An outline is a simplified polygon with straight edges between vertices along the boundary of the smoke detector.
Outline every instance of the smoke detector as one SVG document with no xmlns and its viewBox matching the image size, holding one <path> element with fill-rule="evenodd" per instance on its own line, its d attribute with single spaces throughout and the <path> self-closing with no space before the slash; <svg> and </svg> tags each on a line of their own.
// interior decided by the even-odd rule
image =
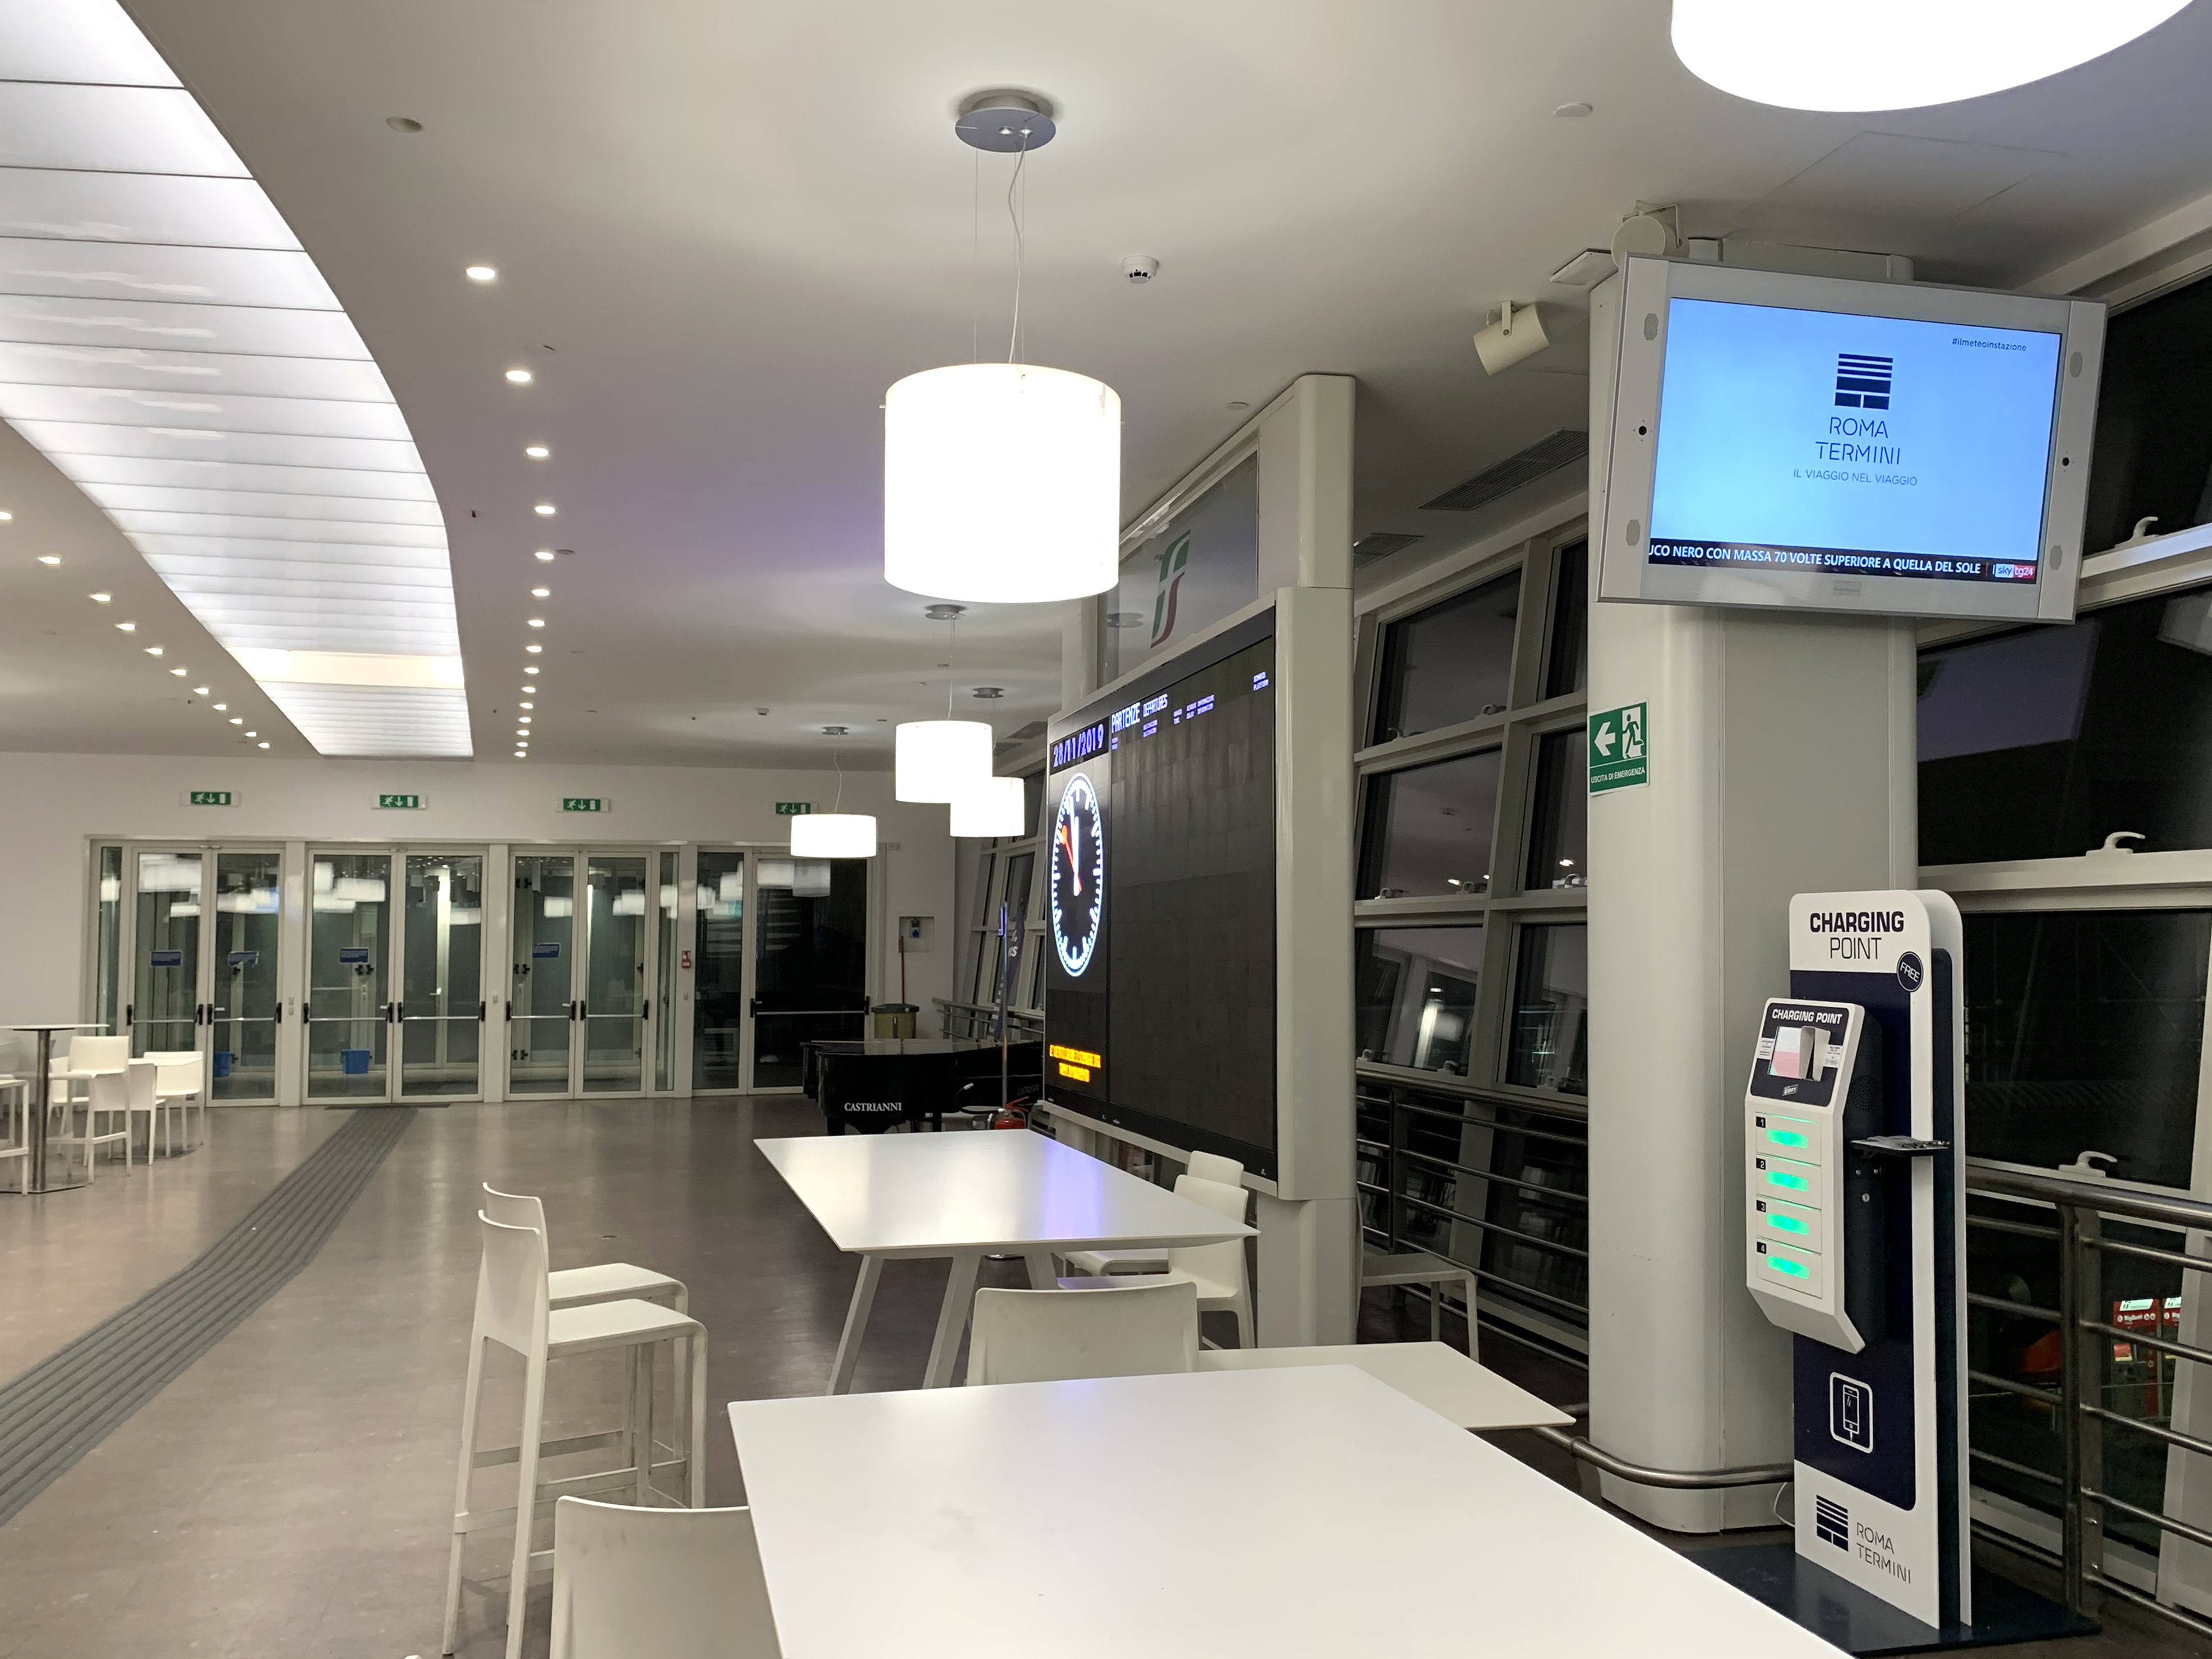
<svg viewBox="0 0 2212 1659">
<path fill-rule="evenodd" d="M 1159 263 L 1157 258 L 1148 255 L 1132 255 L 1123 260 L 1121 269 L 1126 279 L 1133 285 L 1142 285 L 1149 283 L 1158 273 Z"/>
</svg>

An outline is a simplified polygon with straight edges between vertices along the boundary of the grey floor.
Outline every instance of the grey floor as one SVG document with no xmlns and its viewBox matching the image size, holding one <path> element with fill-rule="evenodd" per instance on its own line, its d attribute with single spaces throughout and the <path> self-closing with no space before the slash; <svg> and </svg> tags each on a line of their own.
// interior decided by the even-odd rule
<svg viewBox="0 0 2212 1659">
<path fill-rule="evenodd" d="M 466 1340 L 477 1261 L 473 1192 L 479 1180 L 545 1196 L 557 1267 L 616 1258 L 646 1263 L 684 1279 L 712 1338 L 712 1399 L 806 1394 L 820 1389 L 836 1347 L 853 1273 L 749 1146 L 755 1135 L 809 1133 L 818 1121 L 804 1103 L 785 1099 L 465 1107 L 423 1111 L 311 1266 L 0 1531 L 0 1659 L 279 1656 L 283 1659 L 428 1659 L 436 1651 Z M 343 1119 L 337 1113 L 239 1109 L 216 1111 L 209 1149 L 125 1176 L 105 1167 L 92 1189 L 27 1201 L 0 1195 L 0 1381 L 112 1313 L 207 1247 Z M 857 1382 L 862 1389 L 910 1386 L 920 1378 L 943 1277 L 940 1264 L 892 1264 L 885 1273 Z M 505 1548 L 495 1533 L 471 1548 L 460 1651 L 473 1657 L 500 1651 Z M 607 1425 L 620 1394 L 618 1360 L 564 1361 L 555 1379 L 553 1434 Z M 2094 1659 L 2212 1653 L 2122 1612 L 2101 1639 L 2010 1650 Z M 1556 1400 L 1581 1397 L 1577 1374 L 1490 1339 L 1485 1359 Z M 1425 1317 L 1376 1294 L 1362 1313 L 1364 1336 L 1426 1335 Z M 709 1431 L 708 1502 L 744 1501 L 726 1427 Z M 487 1395 L 486 1431 L 507 1439 L 519 1400 L 519 1366 L 495 1371 Z M 1504 1436 L 1509 1449 L 1571 1482 L 1558 1453 L 1529 1436 Z M 543 1655 L 545 1590 L 538 1589 L 528 1652 Z M 1025 1283 L 1019 1263 L 985 1264 L 988 1280 Z"/>
</svg>

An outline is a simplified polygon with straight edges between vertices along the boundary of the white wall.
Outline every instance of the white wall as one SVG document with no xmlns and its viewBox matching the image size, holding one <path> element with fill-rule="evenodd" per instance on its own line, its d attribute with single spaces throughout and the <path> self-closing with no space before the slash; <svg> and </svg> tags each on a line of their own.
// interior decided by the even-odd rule
<svg viewBox="0 0 2212 1659">
<path fill-rule="evenodd" d="M 465 763 L 421 763 L 33 754 L 0 754 L 7 805 L 0 830 L 0 1018 L 70 1018 L 79 1012 L 90 842 L 94 837 L 595 844 L 785 842 L 789 825 L 774 812 L 778 800 L 806 800 L 825 812 L 837 798 L 838 781 L 830 772 Z M 889 773 L 847 773 L 843 781 L 843 809 L 878 815 L 884 902 L 872 919 L 871 994 L 880 1000 L 897 996 L 896 916 L 933 915 L 939 949 L 908 959 L 908 998 L 932 1015 L 931 998 L 950 995 L 955 952 L 945 946 L 953 931 L 953 850 L 945 807 L 895 804 Z M 562 796 L 605 796 L 612 808 L 605 817 L 562 812 Z M 187 807 L 183 797 L 192 790 L 232 790 L 238 803 L 230 808 Z M 421 811 L 377 811 L 380 793 L 420 793 L 428 804 Z"/>
</svg>

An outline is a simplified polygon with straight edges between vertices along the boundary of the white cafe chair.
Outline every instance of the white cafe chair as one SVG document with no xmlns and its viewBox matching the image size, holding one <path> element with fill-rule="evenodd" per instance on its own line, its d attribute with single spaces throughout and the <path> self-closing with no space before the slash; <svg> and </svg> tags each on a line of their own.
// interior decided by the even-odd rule
<svg viewBox="0 0 2212 1659">
<path fill-rule="evenodd" d="M 682 1282 L 656 1271 L 622 1261 L 549 1271 L 549 1305 L 556 1310 L 628 1298 L 664 1303 L 679 1313 L 688 1311 L 688 1289 Z M 504 1193 L 482 1183 L 484 1202 L 482 1212 L 503 1225 L 532 1227 L 547 1238 L 550 1261 L 550 1242 L 541 1200 L 536 1196 Z"/>
<path fill-rule="evenodd" d="M 1067 1288 L 1087 1288 L 1111 1285 L 1124 1278 L 1135 1282 L 1186 1281 L 1195 1287 L 1199 1312 L 1220 1311 L 1231 1313 L 1236 1321 L 1237 1347 L 1253 1346 L 1255 1321 L 1246 1267 L 1244 1241 L 1241 1237 L 1212 1244 L 1176 1247 L 1167 1251 L 1168 1272 L 1164 1274 L 1066 1279 L 1060 1282 Z M 1247 1206 L 1246 1190 L 1188 1174 L 1177 1178 L 1173 1188 L 1177 1195 L 1204 1205 L 1236 1221 L 1243 1223 Z"/>
<path fill-rule="evenodd" d="M 1468 1354 L 1479 1361 L 1479 1335 L 1476 1315 L 1476 1276 L 1473 1270 L 1432 1254 L 1423 1252 L 1384 1253 L 1369 1252 L 1363 1255 L 1360 1288 L 1425 1286 L 1429 1304 L 1430 1340 L 1442 1341 L 1442 1316 L 1445 1286 L 1459 1285 L 1467 1312 Z"/>
<path fill-rule="evenodd" d="M 177 1109 L 160 1089 L 165 1066 L 149 1056 L 127 1060 L 124 1078 L 126 1169 L 130 1164 L 131 1142 L 128 1131 L 137 1118 L 145 1117 L 147 1160 L 150 1167 L 155 1154 L 155 1144 L 157 1128 L 160 1132 L 163 1156 L 173 1155 L 173 1133 L 171 1118 Z M 94 1087 L 98 1091 L 106 1079 L 95 1079 Z"/>
<path fill-rule="evenodd" d="M 164 1102 L 173 1103 L 185 1113 L 187 1146 L 205 1140 L 209 1089 L 207 1057 L 196 1049 L 181 1051 L 149 1051 L 143 1058 L 156 1062 L 162 1068 L 156 1089 Z M 193 1110 L 198 1110 L 199 1134 L 196 1139 L 191 1133 Z"/>
<path fill-rule="evenodd" d="M 707 1358 L 704 1328 L 684 1314 L 633 1298 L 552 1310 L 550 1302 L 545 1236 L 538 1229 L 502 1224 L 477 1212 L 483 1247 L 470 1349 L 449 1557 L 442 1653 L 454 1652 L 459 1620 L 463 1545 L 469 1533 L 501 1526 L 514 1527 L 505 1659 L 520 1659 L 531 1569 L 550 1553 L 532 1552 L 534 1526 L 559 1497 L 627 1490 L 640 1505 L 663 1493 L 654 1482 L 664 1474 L 679 1474 L 689 1508 L 703 1508 Z M 631 1357 L 628 1423 L 618 1430 L 548 1440 L 544 1437 L 548 1362 L 586 1352 L 628 1349 Z M 520 1440 L 516 1445 L 479 1449 L 476 1444 L 486 1342 L 495 1342 L 522 1356 L 526 1366 Z M 653 1428 L 654 1358 L 659 1343 L 684 1340 L 690 1352 L 689 1388 L 678 1387 L 679 1401 L 688 1407 L 688 1432 L 679 1458 L 658 1462 Z M 548 1480 L 539 1478 L 540 1460 L 612 1447 L 625 1447 L 629 1462 L 616 1470 Z M 516 1505 L 477 1511 L 470 1508 L 471 1476 L 479 1468 L 517 1465 Z"/>
<path fill-rule="evenodd" d="M 109 1073 L 118 1076 L 129 1058 L 130 1036 L 76 1033 L 70 1036 L 68 1052 L 50 1060 L 50 1115 L 65 1115 L 70 1109 L 88 1097 L 91 1079 Z M 84 1085 L 85 1094 L 77 1093 L 80 1085 Z"/>
<path fill-rule="evenodd" d="M 748 1508 L 677 1510 L 625 1507 L 562 1496 L 556 1504 L 550 1659 L 778 1659 L 781 1652 Z"/>
<path fill-rule="evenodd" d="M 29 1181 L 29 1127 L 33 1091 L 31 1079 L 12 1074 L 0 1076 L 0 1164 L 19 1159 L 19 1193 L 27 1194 Z"/>
<path fill-rule="evenodd" d="M 95 1177 L 97 1151 L 102 1146 L 119 1143 L 123 1147 L 127 1170 L 131 1164 L 130 1080 L 124 1067 L 139 1063 L 126 1060 L 114 1069 L 72 1073 L 72 1077 L 85 1083 L 88 1091 L 82 1102 L 64 1102 L 61 1132 L 48 1133 L 48 1145 L 82 1148 L 86 1160 L 86 1178 L 88 1182 Z M 82 1131 L 70 1133 L 81 1112 Z"/>
<path fill-rule="evenodd" d="M 1083 1276 L 1159 1273 L 1170 1270 L 1166 1256 L 1158 1250 L 1076 1250 L 1064 1258 L 1070 1274 Z M 1220 1155 L 1195 1151 L 1191 1155 L 1184 1173 L 1226 1185 L 1241 1187 L 1244 1169 L 1240 1161 Z"/>
<path fill-rule="evenodd" d="M 1191 1283 L 1154 1278 L 1099 1283 L 1097 1287 L 1056 1290 L 981 1289 L 975 1294 L 966 1381 L 971 1385 L 1186 1372 L 1195 1369 L 1199 1346 L 1197 1291 Z"/>
</svg>

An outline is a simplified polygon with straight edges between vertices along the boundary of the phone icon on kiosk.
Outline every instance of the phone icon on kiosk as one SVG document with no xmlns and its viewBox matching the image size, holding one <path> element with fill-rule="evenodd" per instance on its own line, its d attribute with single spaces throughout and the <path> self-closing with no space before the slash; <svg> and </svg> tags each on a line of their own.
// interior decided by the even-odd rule
<svg viewBox="0 0 2212 1659">
<path fill-rule="evenodd" d="M 1870 1454 L 1874 1449 L 1873 1395 L 1869 1384 L 1832 1371 L 1830 1382 L 1831 1436 L 1833 1439 L 1858 1451 Z"/>
</svg>

